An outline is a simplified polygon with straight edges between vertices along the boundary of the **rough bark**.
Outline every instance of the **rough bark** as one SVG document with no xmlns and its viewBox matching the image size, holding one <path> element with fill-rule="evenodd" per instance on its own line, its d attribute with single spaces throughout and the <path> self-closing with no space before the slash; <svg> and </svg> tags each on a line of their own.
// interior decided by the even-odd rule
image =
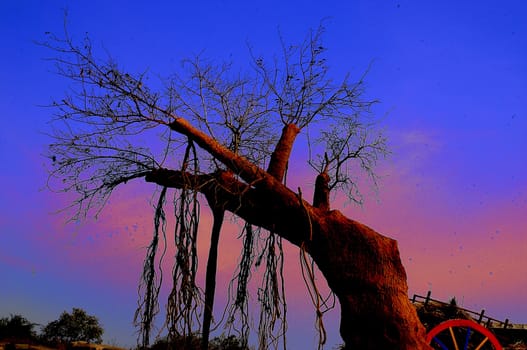
<svg viewBox="0 0 527 350">
<path fill-rule="evenodd" d="M 347 218 L 337 211 L 330 211 L 316 221 L 320 233 L 315 235 L 311 246 L 310 253 L 338 298 L 341 306 L 341 319 L 340 332 L 347 349 L 429 349 L 425 341 L 425 330 L 418 320 L 416 312 L 408 299 L 406 279 L 406 275 L 400 259 L 396 241 L 383 236 L 368 227 Z"/>
</svg>

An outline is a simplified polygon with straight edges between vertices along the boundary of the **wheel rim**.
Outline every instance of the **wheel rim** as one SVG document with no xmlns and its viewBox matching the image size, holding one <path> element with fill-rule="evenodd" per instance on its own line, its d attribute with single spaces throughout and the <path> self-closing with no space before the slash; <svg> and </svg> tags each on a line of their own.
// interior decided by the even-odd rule
<svg viewBox="0 0 527 350">
<path fill-rule="evenodd" d="M 504 350 L 492 332 L 478 323 L 470 320 L 455 319 L 446 321 L 436 326 L 427 334 L 426 341 L 436 349 L 447 350 L 485 350 L 489 349 Z"/>
</svg>

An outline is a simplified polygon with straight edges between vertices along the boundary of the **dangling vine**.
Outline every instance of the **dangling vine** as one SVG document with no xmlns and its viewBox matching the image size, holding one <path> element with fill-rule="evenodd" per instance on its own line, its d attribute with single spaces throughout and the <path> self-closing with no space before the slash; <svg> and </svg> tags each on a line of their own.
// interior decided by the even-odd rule
<svg viewBox="0 0 527 350">
<path fill-rule="evenodd" d="M 172 277 L 173 277 L 172 289 L 168 298 L 166 323 L 169 339 L 181 336 L 189 340 L 193 332 L 192 325 L 199 324 L 199 307 L 201 303 L 201 293 L 196 284 L 196 279 L 198 263 L 197 239 L 200 210 L 197 191 L 189 186 L 175 192 L 173 204 L 175 212 L 174 243 L 176 250 Z M 155 208 L 153 238 L 147 250 L 143 271 L 138 291 L 140 296 L 138 308 L 135 313 L 134 321 L 139 327 L 139 342 L 143 348 L 147 348 L 149 344 L 154 320 L 159 311 L 159 303 L 158 299 L 162 282 L 162 270 L 161 265 L 167 248 L 166 235 L 166 217 L 164 209 L 166 198 L 167 188 L 163 186 Z M 182 165 L 182 172 L 189 171 L 197 174 L 198 168 L 196 150 L 193 144 L 189 139 L 185 152 Z M 165 244 L 161 256 L 156 260 L 161 232 Z M 156 261 L 159 265 L 156 270 Z"/>
<path fill-rule="evenodd" d="M 163 208 L 166 197 L 167 188 L 164 186 L 160 193 L 157 204 L 155 208 L 154 223 L 154 231 L 152 240 L 148 248 L 144 264 L 143 271 L 139 285 L 138 292 L 140 297 L 137 309 L 134 316 L 134 322 L 139 328 L 138 343 L 145 349 L 148 347 L 154 319 L 159 311 L 159 306 L 158 299 L 162 281 L 162 269 L 161 265 L 166 249 L 166 216 Z M 156 271 L 156 257 L 158 249 L 160 231 L 162 233 L 164 242 L 165 242 L 162 254 L 159 260 L 159 265 Z"/>
<path fill-rule="evenodd" d="M 306 286 L 316 313 L 316 322 L 315 326 L 318 332 L 319 337 L 318 346 L 318 350 L 322 349 L 327 339 L 327 335 L 324 324 L 323 317 L 324 313 L 334 308 L 335 304 L 335 299 L 332 293 L 325 299 L 320 292 L 316 283 L 315 270 L 315 265 L 313 259 L 308 254 L 306 248 L 306 242 L 302 242 L 300 248 L 300 263 L 303 279 Z M 298 187 L 298 199 L 307 217 L 309 234 L 309 241 L 312 241 L 312 226 L 311 217 L 303 202 L 301 189 Z M 333 296 L 333 304 L 328 306 L 328 300 L 332 298 Z"/>
<path fill-rule="evenodd" d="M 185 185 L 174 197 L 175 218 L 174 243 L 176 248 L 172 289 L 168 297 L 167 310 L 167 325 L 169 338 L 182 337 L 190 342 L 193 331 L 193 325 L 200 325 L 199 310 L 202 300 L 201 292 L 196 283 L 196 279 L 198 264 L 197 241 L 200 207 L 197 190 Z M 198 173 L 196 150 L 193 142 L 189 139 L 184 156 L 182 166 L 182 172 Z M 192 168 L 189 170 L 189 163 Z"/>
<path fill-rule="evenodd" d="M 284 290 L 283 267 L 283 251 L 281 246 L 281 242 L 277 243 L 276 235 L 269 231 L 269 236 L 265 239 L 264 246 L 261 253 L 256 260 L 255 266 L 259 266 L 265 259 L 265 270 L 263 275 L 262 284 L 258 291 L 258 300 L 260 304 L 260 316 L 258 330 L 259 350 L 263 350 L 272 345 L 277 350 L 280 337 L 284 338 L 284 348 L 285 344 L 286 314 L 287 310 Z M 280 330 L 276 333 L 274 332 L 277 321 L 281 321 Z M 278 255 L 276 250 L 278 246 Z"/>
<path fill-rule="evenodd" d="M 248 285 L 251 275 L 251 270 L 253 265 L 254 257 L 253 251 L 255 246 L 254 243 L 259 237 L 260 233 L 260 228 L 254 227 L 249 223 L 245 223 L 241 236 L 243 237 L 242 252 L 240 260 L 235 276 L 231 281 L 229 288 L 229 295 L 236 281 L 236 289 L 234 293 L 233 302 L 228 313 L 227 326 L 235 331 L 238 335 L 243 346 L 247 346 L 250 332 L 249 315 L 249 294 Z"/>
</svg>

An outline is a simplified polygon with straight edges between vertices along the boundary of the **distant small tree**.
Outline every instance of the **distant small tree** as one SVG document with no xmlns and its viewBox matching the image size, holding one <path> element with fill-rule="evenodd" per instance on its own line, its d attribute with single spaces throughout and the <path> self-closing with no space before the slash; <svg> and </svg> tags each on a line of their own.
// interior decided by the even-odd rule
<svg viewBox="0 0 527 350">
<path fill-rule="evenodd" d="M 37 324 L 32 323 L 27 319 L 20 315 L 11 315 L 8 317 L 0 318 L 0 340 L 7 339 L 14 339 L 12 338 L 30 340 L 35 338 L 36 334 L 34 328 Z"/>
<path fill-rule="evenodd" d="M 97 343 L 102 343 L 102 335 L 104 331 L 96 317 L 88 315 L 84 310 L 77 308 L 73 308 L 72 313 L 63 312 L 58 320 L 52 321 L 45 326 L 42 331 L 42 336 L 44 340 L 50 343 L 58 343 L 56 342 L 69 343 L 75 341 L 83 341 Z"/>
</svg>

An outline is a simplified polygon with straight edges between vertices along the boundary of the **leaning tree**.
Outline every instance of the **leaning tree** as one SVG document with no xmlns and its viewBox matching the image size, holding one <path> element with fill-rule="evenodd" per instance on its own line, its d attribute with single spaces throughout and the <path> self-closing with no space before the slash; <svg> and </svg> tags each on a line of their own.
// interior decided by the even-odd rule
<svg viewBox="0 0 527 350">
<path fill-rule="evenodd" d="M 361 201 L 357 185 L 360 171 L 375 179 L 373 168 L 379 156 L 386 152 L 384 137 L 374 126 L 369 110 L 374 102 L 363 98 L 363 81 L 350 82 L 347 76 L 336 84 L 329 74 L 320 29 L 312 32 L 300 45 L 282 45 L 280 55 L 268 60 L 251 52 L 251 61 L 246 70 L 235 70 L 232 64 L 218 64 L 198 58 L 184 61 L 183 71 L 152 84 L 146 73 L 125 72 L 113 59 L 98 59 L 88 38 L 76 44 L 67 33 L 61 38 L 51 35 L 43 45 L 53 49 L 57 71 L 71 82 L 70 94 L 52 104 L 56 111 L 49 156 L 52 161 L 51 182 L 60 184 L 60 190 L 77 192 L 77 213 L 84 216 L 91 208 L 101 208 L 115 188 L 135 179 L 157 184 L 154 219 L 154 234 L 146 256 L 140 287 L 141 297 L 135 319 L 141 331 L 142 345 L 147 347 L 155 315 L 159 312 L 158 299 L 162 277 L 158 268 L 162 240 L 167 233 L 167 200 L 173 208 L 174 219 L 171 233 L 175 250 L 171 292 L 167 300 L 166 325 L 169 336 L 191 338 L 198 326 L 202 335 L 202 348 L 206 349 L 211 325 L 215 287 L 216 261 L 226 212 L 242 222 L 240 259 L 233 280 L 226 326 L 238 331 L 245 344 L 249 333 L 248 282 L 255 267 L 261 265 L 264 270 L 256 298 L 261 304 L 257 340 L 261 349 L 276 342 L 285 329 L 286 306 L 284 293 L 282 238 L 299 248 L 305 281 L 315 306 L 317 318 L 321 318 L 326 302 L 315 285 L 314 267 L 319 269 L 339 302 L 341 310 L 340 333 L 347 349 L 426 349 L 424 330 L 407 296 L 406 274 L 401 262 L 396 242 L 330 207 L 330 199 L 339 191 L 353 201 Z M 204 290 L 197 285 L 197 239 L 202 207 L 206 202 L 213 219 Z M 302 156 L 315 178 L 311 202 L 301 187 L 292 190 L 287 184 L 288 167 L 296 140 L 302 146 L 294 151 L 295 163 Z M 323 327 L 320 322 L 321 342 L 325 342 Z"/>
</svg>

